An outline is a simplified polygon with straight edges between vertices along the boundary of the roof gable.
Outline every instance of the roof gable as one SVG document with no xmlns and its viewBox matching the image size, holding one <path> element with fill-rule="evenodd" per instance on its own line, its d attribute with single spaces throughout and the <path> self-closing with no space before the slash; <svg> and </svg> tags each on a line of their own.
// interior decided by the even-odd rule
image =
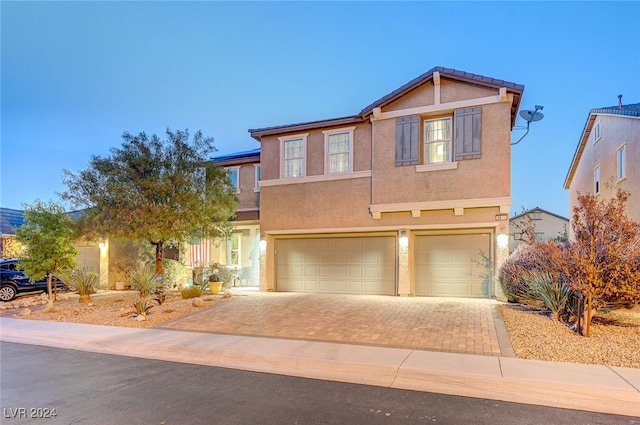
<svg viewBox="0 0 640 425">
<path fill-rule="evenodd" d="M 511 126 L 515 125 L 517 113 L 524 88 L 524 85 L 453 69 L 437 66 L 390 93 L 375 101 L 361 110 L 359 114 L 353 116 L 294 124 L 256 129 L 249 129 L 251 136 L 259 141 L 262 136 L 274 135 L 292 132 L 304 131 L 319 128 L 364 122 L 373 112 L 374 108 L 382 107 L 398 99 L 418 87 L 432 80 L 435 72 L 448 79 L 498 89 L 505 87 L 508 92 L 514 95 L 511 107 Z"/>
<path fill-rule="evenodd" d="M 571 182 L 588 141 L 594 123 L 598 115 L 612 115 L 625 118 L 640 118 L 640 103 L 635 104 L 621 105 L 591 109 L 588 116 L 573 157 L 565 180 L 564 187 L 566 189 L 570 189 Z"/>
</svg>

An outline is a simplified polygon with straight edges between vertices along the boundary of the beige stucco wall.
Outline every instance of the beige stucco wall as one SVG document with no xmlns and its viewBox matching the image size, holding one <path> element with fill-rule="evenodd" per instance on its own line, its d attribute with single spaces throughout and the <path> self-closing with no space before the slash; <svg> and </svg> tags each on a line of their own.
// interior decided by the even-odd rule
<svg viewBox="0 0 640 425">
<path fill-rule="evenodd" d="M 456 169 L 424 172 L 416 172 L 416 166 L 395 166 L 395 119 L 375 121 L 373 125 L 374 153 L 373 204 L 379 204 L 434 201 L 453 199 L 465 199 L 503 197 L 510 196 L 510 102 L 482 105 L 482 157 L 479 159 L 459 161 Z M 446 111 L 430 116 L 420 117 L 424 119 L 438 116 L 453 116 L 453 111 Z"/>
<path fill-rule="evenodd" d="M 576 206 L 578 193 L 594 193 L 594 170 L 596 166 L 600 166 L 601 193 L 597 197 L 602 200 L 612 198 L 619 188 L 630 192 L 630 198 L 627 204 L 627 213 L 629 217 L 636 221 L 640 222 L 640 167 L 636 166 L 640 163 L 640 119 L 625 117 L 602 115 L 595 120 L 600 120 L 602 137 L 595 144 L 590 134 L 570 185 L 570 212 Z M 627 178 L 617 181 L 617 149 L 626 143 L 626 170 Z"/>
<path fill-rule="evenodd" d="M 255 176 L 256 168 L 254 164 L 259 164 L 259 160 L 255 162 L 241 164 L 239 173 L 240 179 L 240 193 L 237 194 L 239 202 L 237 209 L 242 210 L 259 209 L 259 193 L 255 191 Z"/>
</svg>

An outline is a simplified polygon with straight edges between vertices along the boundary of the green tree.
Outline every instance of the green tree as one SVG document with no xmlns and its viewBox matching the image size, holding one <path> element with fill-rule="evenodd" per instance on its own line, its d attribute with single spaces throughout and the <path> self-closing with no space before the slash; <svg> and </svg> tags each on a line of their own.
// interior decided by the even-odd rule
<svg viewBox="0 0 640 425">
<path fill-rule="evenodd" d="M 592 194 L 578 194 L 577 205 L 573 208 L 572 223 L 574 233 L 567 264 L 568 286 L 581 295 L 585 302 L 584 312 L 584 329 L 579 330 L 586 336 L 590 336 L 590 323 L 595 312 L 599 308 L 608 303 L 635 303 L 640 301 L 640 225 L 627 217 L 625 211 L 625 206 L 629 196 L 628 192 L 618 190 L 615 198 L 600 200 Z"/>
<path fill-rule="evenodd" d="M 65 212 L 64 206 L 51 202 L 46 203 L 36 200 L 32 205 L 25 205 L 24 216 L 24 224 L 16 230 L 16 237 L 25 249 L 20 258 L 20 264 L 27 276 L 34 280 L 39 280 L 47 276 L 47 289 L 49 297 L 48 309 L 53 307 L 54 296 L 52 292 L 52 279 L 61 270 L 75 267 L 77 251 L 73 243 L 73 221 Z"/>
<path fill-rule="evenodd" d="M 228 174 L 223 168 L 209 161 L 210 154 L 215 151 L 212 138 L 204 137 L 200 131 L 195 133 L 190 144 L 188 130 L 174 132 L 167 128 L 165 141 L 154 134 L 149 137 L 144 132 L 134 136 L 126 132 L 122 136 L 124 142 L 120 148 L 112 148 L 108 157 L 92 156 L 88 168 L 76 174 L 65 169 L 63 179 L 68 188 L 61 197 L 71 202 L 75 207 L 86 208 L 86 213 L 78 221 L 84 234 L 99 238 L 107 236 L 149 241 L 155 248 L 156 269 L 157 275 L 162 275 L 162 254 L 165 243 L 184 241 L 190 238 L 227 236 L 231 229 L 230 220 L 235 213 L 237 202 L 235 191 L 231 186 Z"/>
</svg>

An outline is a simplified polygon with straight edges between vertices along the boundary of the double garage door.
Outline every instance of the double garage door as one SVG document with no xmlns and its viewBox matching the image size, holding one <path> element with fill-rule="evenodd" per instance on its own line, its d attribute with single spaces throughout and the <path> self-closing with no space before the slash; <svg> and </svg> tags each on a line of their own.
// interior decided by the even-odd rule
<svg viewBox="0 0 640 425">
<path fill-rule="evenodd" d="M 373 236 L 371 237 L 335 237 L 325 238 L 279 239 L 276 245 L 276 278 L 278 291 L 372 294 L 395 295 L 396 261 L 396 236 Z"/>
<path fill-rule="evenodd" d="M 384 236 L 356 237 L 343 237 L 278 239 L 276 243 L 276 290 L 282 291 L 396 295 L 397 241 L 396 236 Z M 491 288 L 490 233 L 418 235 L 414 238 L 413 256 L 414 294 L 421 296 L 489 297 Z"/>
</svg>

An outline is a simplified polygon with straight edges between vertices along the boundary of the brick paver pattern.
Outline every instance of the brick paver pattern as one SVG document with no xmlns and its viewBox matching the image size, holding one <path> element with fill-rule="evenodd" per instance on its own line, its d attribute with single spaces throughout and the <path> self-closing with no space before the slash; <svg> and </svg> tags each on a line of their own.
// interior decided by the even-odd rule
<svg viewBox="0 0 640 425">
<path fill-rule="evenodd" d="M 496 356 L 502 355 L 493 316 L 498 306 L 494 300 L 461 298 L 401 297 L 382 296 L 292 293 L 258 293 L 250 295 L 240 296 L 198 313 L 161 325 L 162 328 L 229 334 L 345 343 Z"/>
</svg>

